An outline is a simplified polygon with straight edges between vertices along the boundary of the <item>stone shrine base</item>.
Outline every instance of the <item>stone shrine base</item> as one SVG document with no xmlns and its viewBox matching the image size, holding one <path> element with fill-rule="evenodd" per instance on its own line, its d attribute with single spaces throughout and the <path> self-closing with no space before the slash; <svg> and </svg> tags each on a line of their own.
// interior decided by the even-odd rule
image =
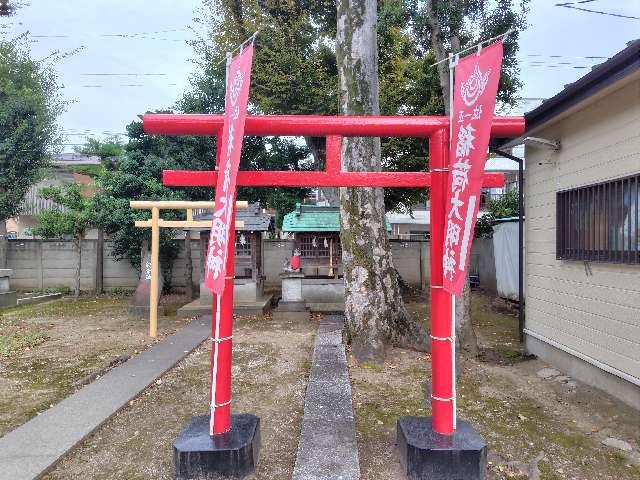
<svg viewBox="0 0 640 480">
<path fill-rule="evenodd" d="M 486 479 L 487 457 L 487 447 L 484 441 L 468 422 L 458 420 L 454 435 L 448 436 L 433 432 L 431 417 L 412 417 L 408 416 L 399 418 L 397 422 L 397 445 L 403 472 L 408 480 L 482 480 Z"/>
<path fill-rule="evenodd" d="M 234 302 L 234 314 L 238 315 L 255 316 L 259 319 L 262 319 L 266 313 L 270 310 L 273 298 L 273 294 L 265 294 L 260 298 L 253 301 Z M 203 304 L 200 299 L 197 299 L 181 307 L 177 311 L 177 317 L 184 318 L 205 315 L 210 315 L 212 311 L 212 304 Z"/>
<path fill-rule="evenodd" d="M 277 307 L 273 312 L 273 318 L 277 321 L 310 321 L 310 311 L 304 301 L 293 301 L 289 302 L 280 300 Z"/>
<path fill-rule="evenodd" d="M 231 429 L 227 433 L 213 436 L 209 436 L 209 415 L 193 417 L 183 429 L 178 438 L 174 443 L 174 456 L 175 476 L 176 480 L 192 480 L 242 478 L 254 472 L 259 459 L 260 443 L 260 419 L 252 414 L 237 414 L 231 416 Z"/>
</svg>

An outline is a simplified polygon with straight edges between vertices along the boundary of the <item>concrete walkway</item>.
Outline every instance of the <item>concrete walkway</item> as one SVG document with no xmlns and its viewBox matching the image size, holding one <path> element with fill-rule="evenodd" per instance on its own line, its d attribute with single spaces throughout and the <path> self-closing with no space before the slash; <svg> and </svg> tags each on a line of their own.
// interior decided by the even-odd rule
<svg viewBox="0 0 640 480">
<path fill-rule="evenodd" d="M 0 438 L 0 480 L 30 480 L 38 477 L 47 471 L 67 452 L 80 442 L 159 377 L 175 365 L 210 335 L 210 316 L 195 320 L 172 336 L 166 338 L 98 379 L 31 420 Z"/>
<path fill-rule="evenodd" d="M 344 346 L 342 342 L 342 332 L 344 325 L 343 315 L 327 315 L 322 318 L 315 342 L 311 372 L 307 388 L 301 434 L 292 480 L 358 480 L 360 475 L 350 383 Z"/>
</svg>

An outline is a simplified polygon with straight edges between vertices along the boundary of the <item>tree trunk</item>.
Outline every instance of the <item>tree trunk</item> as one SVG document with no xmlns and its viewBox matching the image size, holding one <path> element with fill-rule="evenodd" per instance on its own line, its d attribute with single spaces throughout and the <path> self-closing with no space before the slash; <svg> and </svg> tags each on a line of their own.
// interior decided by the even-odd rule
<svg viewBox="0 0 640 480">
<path fill-rule="evenodd" d="M 191 246 L 191 234 L 190 230 L 186 230 L 185 233 L 185 292 L 186 296 L 190 299 L 194 299 L 193 276 L 193 268 Z"/>
<path fill-rule="evenodd" d="M 413 321 L 405 309 L 392 260 L 385 224 L 384 192 L 382 188 L 340 188 L 340 199 L 342 256 L 345 279 L 345 313 L 348 335 L 357 361 L 380 362 L 384 360 L 386 342 L 391 342 L 405 346 L 412 346 L 425 350 L 429 347 L 428 335 L 424 327 Z M 379 115 L 378 64 L 377 39 L 377 0 L 337 0 L 337 62 L 339 71 L 342 114 Z M 344 137 L 342 147 L 343 169 L 350 171 L 375 171 L 381 169 L 380 138 Z"/>
<path fill-rule="evenodd" d="M 82 244 L 82 236 L 74 241 L 76 249 L 77 256 L 75 276 L 74 295 L 75 298 L 78 299 L 80 295 L 81 266 Z"/>
<path fill-rule="evenodd" d="M 437 61 L 442 62 L 437 65 L 439 78 L 446 115 L 450 115 L 450 102 L 449 93 L 450 89 L 449 64 L 445 61 L 448 57 L 444 44 L 441 25 L 433 5 L 434 0 L 426 0 L 425 5 L 425 12 L 431 35 L 431 44 Z M 456 340 L 457 346 L 473 357 L 478 355 L 477 339 L 471 321 L 471 295 L 468 274 L 461 296 L 456 299 Z M 460 50 L 460 41 L 458 35 L 453 34 L 449 40 L 450 46 L 454 53 Z"/>
<path fill-rule="evenodd" d="M 318 147 L 318 138 L 314 137 L 305 137 L 305 142 L 311 153 L 314 160 L 314 165 L 317 170 L 321 162 L 320 161 L 321 153 Z M 339 201 L 339 192 L 338 188 L 334 187 L 321 187 L 317 189 L 323 194 L 323 195 L 329 205 L 334 206 L 338 205 Z"/>
<path fill-rule="evenodd" d="M 471 320 L 471 298 L 469 277 L 467 276 L 461 296 L 456 299 L 456 323 L 455 327 L 456 343 L 456 352 L 465 354 L 470 357 L 474 357 L 478 355 L 478 349 L 477 338 Z"/>
</svg>

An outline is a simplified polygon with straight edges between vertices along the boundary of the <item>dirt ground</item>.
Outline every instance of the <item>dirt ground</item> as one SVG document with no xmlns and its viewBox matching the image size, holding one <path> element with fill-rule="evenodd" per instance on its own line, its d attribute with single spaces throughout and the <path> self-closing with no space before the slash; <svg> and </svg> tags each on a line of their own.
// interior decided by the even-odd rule
<svg viewBox="0 0 640 480">
<path fill-rule="evenodd" d="M 148 319 L 130 319 L 126 311 L 129 298 L 121 296 L 103 296 L 99 297 L 82 297 L 78 300 L 68 299 L 39 304 L 0 309 L 0 436 L 27 421 L 115 365 L 146 348 L 154 342 L 148 335 Z M 186 324 L 187 320 L 177 320 L 173 317 L 159 317 L 159 339 Z M 162 298 L 169 314 L 174 313 L 178 305 L 186 303 L 186 298 L 169 296 Z"/>
<path fill-rule="evenodd" d="M 482 350 L 479 360 L 465 362 L 458 384 L 458 406 L 459 418 L 470 421 L 489 444 L 489 479 L 520 479 L 543 480 L 580 479 L 640 479 L 640 465 L 637 452 L 640 445 L 640 413 L 598 390 L 562 376 L 544 380 L 535 373 L 547 366 L 542 361 L 522 358 L 517 337 L 517 316 L 497 310 L 488 297 L 477 293 L 473 297 L 473 320 Z M 362 480 L 385 479 L 403 479 L 395 447 L 396 419 L 403 415 L 427 415 L 431 412 L 425 401 L 426 379 L 430 377 L 430 355 L 391 347 L 384 365 L 357 365 L 353 357 L 349 357 L 357 430 Z M 605 446 L 600 442 L 609 435 L 626 441 L 635 448 L 631 454 Z M 413 302 L 407 308 L 428 322 L 427 306 Z"/>
<path fill-rule="evenodd" d="M 116 479 L 120 480 L 173 479 L 172 443 L 190 417 L 207 413 L 209 378 L 210 348 L 204 344 L 111 419 L 58 464 L 46 478 L 50 480 L 89 478 L 96 480 Z M 317 319 L 307 324 L 272 321 L 269 316 L 261 322 L 249 317 L 236 317 L 234 330 L 233 399 L 233 412 L 250 412 L 260 416 L 262 445 L 260 462 L 254 479 L 287 479 L 291 477 L 295 460 L 310 364 L 312 344 L 317 328 Z"/>
</svg>

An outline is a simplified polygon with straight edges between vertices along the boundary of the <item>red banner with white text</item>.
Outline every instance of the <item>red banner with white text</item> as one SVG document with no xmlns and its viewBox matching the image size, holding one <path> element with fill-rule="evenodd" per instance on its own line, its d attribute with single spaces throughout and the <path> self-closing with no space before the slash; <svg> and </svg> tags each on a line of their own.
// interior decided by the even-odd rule
<svg viewBox="0 0 640 480">
<path fill-rule="evenodd" d="M 449 160 L 449 184 L 447 210 L 444 229 L 443 280 L 443 288 L 451 294 L 459 296 L 464 286 L 478 211 L 482 183 L 489 142 L 503 55 L 503 46 L 501 41 L 490 45 L 480 51 L 461 59 L 455 67 L 455 77 L 454 96 L 452 109 L 451 142 Z"/>
<path fill-rule="evenodd" d="M 218 295 L 222 294 L 224 290 L 230 229 L 235 228 L 233 215 L 236 198 L 236 179 L 239 166 L 246 118 L 254 44 L 249 44 L 231 62 L 227 73 L 225 110 L 225 115 L 220 144 L 216 147 L 222 151 L 218 156 L 219 161 L 217 183 L 215 191 L 215 206 L 209 240 L 205 272 L 205 287 Z"/>
</svg>

